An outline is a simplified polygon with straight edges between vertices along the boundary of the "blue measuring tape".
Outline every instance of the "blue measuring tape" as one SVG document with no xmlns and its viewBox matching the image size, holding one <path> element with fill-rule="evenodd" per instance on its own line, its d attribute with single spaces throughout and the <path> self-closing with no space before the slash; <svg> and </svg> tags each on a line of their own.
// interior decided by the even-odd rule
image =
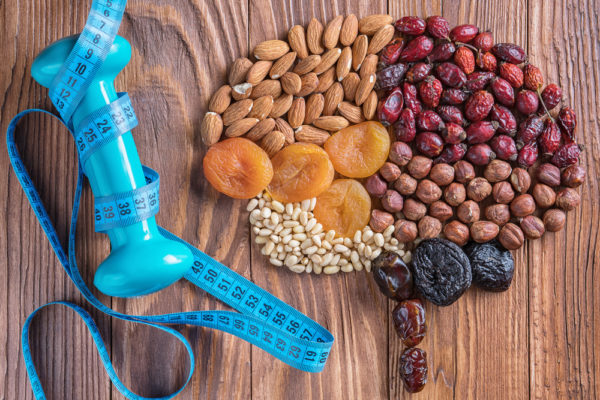
<svg viewBox="0 0 600 400">
<path fill-rule="evenodd" d="M 179 241 L 189 247 L 194 257 L 193 267 L 184 275 L 186 279 L 238 311 L 202 311 L 143 316 L 119 313 L 102 304 L 91 292 L 80 275 L 76 261 L 75 246 L 76 228 L 84 177 L 82 162 L 100 147 L 138 124 L 127 94 L 119 94 L 119 99 L 93 113 L 72 129 L 70 122 L 73 112 L 84 95 L 90 81 L 101 65 L 116 35 L 126 4 L 125 0 L 94 0 L 86 26 L 49 92 L 62 118 L 44 110 L 34 109 L 23 111 L 13 118 L 7 129 L 7 146 L 12 166 L 43 229 L 66 272 L 83 295 L 94 307 L 113 317 L 158 328 L 172 335 L 185 345 L 190 359 L 190 369 L 186 382 L 176 392 L 160 399 L 171 399 L 182 391 L 193 375 L 195 362 L 192 347 L 182 334 L 164 324 L 184 324 L 213 328 L 233 334 L 261 348 L 286 363 L 303 371 L 320 372 L 324 367 L 334 340 L 330 332 L 306 316 L 168 231 L 159 228 L 162 236 Z M 41 112 L 59 119 L 69 130 L 75 139 L 79 156 L 76 191 L 72 211 L 67 251 L 62 247 L 55 229 L 21 158 L 14 139 L 17 124 L 26 114 Z M 159 203 L 158 190 L 159 182 L 158 173 L 144 166 L 147 185 L 132 191 L 94 199 L 96 231 L 103 231 L 147 219 L 158 212 Z M 129 390 L 118 378 L 98 329 L 88 312 L 76 304 L 58 301 L 41 306 L 26 318 L 22 333 L 23 354 L 31 385 L 37 400 L 46 398 L 32 359 L 29 343 L 29 328 L 34 315 L 44 307 L 57 304 L 71 308 L 81 316 L 92 336 L 109 377 L 120 392 L 129 399 L 146 399 Z M 81 57 L 89 56 L 92 44 L 98 49 L 82 64 Z M 65 98 L 65 90 L 70 92 Z"/>
</svg>

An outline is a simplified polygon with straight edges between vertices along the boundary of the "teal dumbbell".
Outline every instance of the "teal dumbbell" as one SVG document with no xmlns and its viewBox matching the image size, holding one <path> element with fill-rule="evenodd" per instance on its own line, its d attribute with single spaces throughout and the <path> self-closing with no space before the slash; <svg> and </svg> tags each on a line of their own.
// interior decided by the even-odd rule
<svg viewBox="0 0 600 400">
<path fill-rule="evenodd" d="M 111 253 L 99 266 L 94 279 L 95 286 L 102 292 L 110 296 L 125 297 L 140 296 L 157 291 L 180 279 L 192 267 L 193 257 L 191 252 L 183 243 L 165 238 L 160 232 L 153 216 L 143 221 L 106 231 L 111 241 Z M 87 158 L 83 166 L 95 196 L 100 197 L 127 192 L 145 186 L 146 181 L 131 131 L 126 133 L 105 144 Z M 114 86 L 114 80 L 118 74 L 128 63 L 131 57 L 131 46 L 123 37 L 116 36 L 108 55 L 92 81 L 84 97 L 73 114 L 73 126 L 77 126 L 89 114 L 118 99 Z M 74 46 L 78 36 L 72 36 L 57 41 L 42 51 L 35 59 L 31 70 L 33 78 L 44 87 L 50 87 L 52 83 Z"/>
</svg>

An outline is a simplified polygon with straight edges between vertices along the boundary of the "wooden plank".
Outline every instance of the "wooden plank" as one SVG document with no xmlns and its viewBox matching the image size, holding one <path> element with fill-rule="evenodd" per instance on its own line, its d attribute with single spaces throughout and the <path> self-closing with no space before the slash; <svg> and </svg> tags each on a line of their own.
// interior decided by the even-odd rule
<svg viewBox="0 0 600 400">
<path fill-rule="evenodd" d="M 528 7 L 529 21 L 529 47 L 530 61 L 541 68 L 548 83 L 555 82 L 563 88 L 565 104 L 574 108 L 578 117 L 577 140 L 586 146 L 581 163 L 587 169 L 588 177 L 580 190 L 583 204 L 575 210 L 568 213 L 566 229 L 558 233 L 545 235 L 542 240 L 529 243 L 530 260 L 529 297 L 530 340 L 531 398 L 598 398 L 600 394 L 596 376 L 600 370 L 600 318 L 597 312 L 600 305 L 597 277 L 600 260 L 600 215 L 598 207 L 599 188 L 598 175 L 600 168 L 598 133 L 600 126 L 597 117 L 600 111 L 599 95 L 600 79 L 598 32 L 598 20 L 600 5 L 597 1 L 584 2 L 540 1 L 531 0 Z"/>
<path fill-rule="evenodd" d="M 371 278 L 362 272 L 332 276 L 299 276 L 291 272 L 271 266 L 261 254 L 258 246 L 252 244 L 252 276 L 255 282 L 325 326 L 333 333 L 336 340 L 324 372 L 317 374 L 309 374 L 294 369 L 276 360 L 259 349 L 252 348 L 252 393 L 254 399 L 339 399 L 388 398 L 387 377 L 387 313 L 386 301 L 380 296 Z M 302 5 L 282 1 L 250 0 L 249 36 L 250 48 L 265 39 L 286 38 L 287 32 L 293 25 L 300 24 L 306 26 L 313 16 L 322 21 L 331 20 L 334 16 L 352 13 L 363 16 L 374 13 L 384 13 L 388 10 L 384 1 L 361 2 L 357 1 L 308 2 Z"/>
</svg>

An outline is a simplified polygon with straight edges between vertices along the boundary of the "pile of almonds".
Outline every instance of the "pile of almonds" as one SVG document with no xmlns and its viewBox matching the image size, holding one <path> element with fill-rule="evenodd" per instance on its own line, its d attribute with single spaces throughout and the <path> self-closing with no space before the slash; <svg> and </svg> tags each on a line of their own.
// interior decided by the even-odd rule
<svg viewBox="0 0 600 400">
<path fill-rule="evenodd" d="M 372 15 L 358 20 L 356 15 L 338 16 L 324 26 L 316 18 L 311 20 L 306 30 L 298 24 L 289 30 L 287 42 L 282 40 L 267 40 L 257 45 L 253 50 L 254 62 L 245 57 L 238 58 L 233 64 L 229 73 L 229 84 L 221 87 L 212 96 L 201 126 L 201 136 L 205 145 L 210 146 L 218 142 L 223 134 L 227 137 L 245 137 L 257 143 L 271 156 L 284 147 L 296 141 L 322 145 L 329 138 L 330 134 L 349 125 L 372 119 L 375 114 L 378 100 L 374 89 L 378 59 L 377 53 L 393 38 L 392 16 L 387 15 Z"/>
</svg>

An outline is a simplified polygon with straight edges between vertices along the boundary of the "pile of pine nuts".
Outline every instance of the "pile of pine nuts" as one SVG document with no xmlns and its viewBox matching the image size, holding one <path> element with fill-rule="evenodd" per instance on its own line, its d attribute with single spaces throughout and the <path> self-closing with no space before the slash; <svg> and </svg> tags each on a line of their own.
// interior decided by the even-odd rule
<svg viewBox="0 0 600 400">
<path fill-rule="evenodd" d="M 265 191 L 249 201 L 247 208 L 256 243 L 261 246 L 261 253 L 269 258 L 270 263 L 279 267 L 284 266 L 296 273 L 334 274 L 340 272 L 360 271 L 364 269 L 370 273 L 372 260 L 384 250 L 397 251 L 406 263 L 411 259 L 411 251 L 404 251 L 404 246 L 393 237 L 393 225 L 381 233 L 374 233 L 368 225 L 355 233 L 353 239 L 337 237 L 335 231 L 324 232 L 323 227 L 315 218 L 312 212 L 316 203 L 316 198 L 308 199 L 298 203 L 282 203 L 273 199 Z"/>
</svg>

